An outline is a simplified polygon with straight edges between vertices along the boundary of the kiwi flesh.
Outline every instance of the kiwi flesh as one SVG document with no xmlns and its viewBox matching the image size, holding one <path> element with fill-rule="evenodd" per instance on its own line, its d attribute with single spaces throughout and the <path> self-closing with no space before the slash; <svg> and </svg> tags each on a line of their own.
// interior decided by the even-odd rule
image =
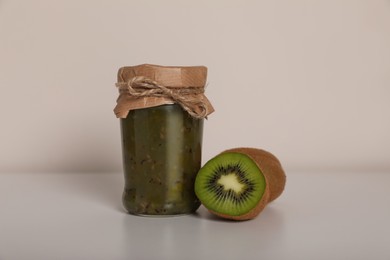
<svg viewBox="0 0 390 260">
<path fill-rule="evenodd" d="M 200 169 L 195 181 L 195 193 L 202 202 L 205 207 L 215 214 L 222 217 L 237 220 L 244 220 L 253 218 L 264 208 L 268 201 L 269 197 L 269 190 L 265 176 L 252 158 L 245 154 L 234 152 L 224 152 L 210 160 Z"/>
<path fill-rule="evenodd" d="M 286 177 L 279 160 L 272 154 L 264 150 L 253 148 L 234 148 L 223 152 L 207 162 L 200 170 L 195 181 L 195 193 L 204 205 L 211 213 L 224 218 L 236 220 L 247 220 L 256 217 L 265 207 L 269 202 L 274 200 L 281 195 L 285 187 Z"/>
</svg>

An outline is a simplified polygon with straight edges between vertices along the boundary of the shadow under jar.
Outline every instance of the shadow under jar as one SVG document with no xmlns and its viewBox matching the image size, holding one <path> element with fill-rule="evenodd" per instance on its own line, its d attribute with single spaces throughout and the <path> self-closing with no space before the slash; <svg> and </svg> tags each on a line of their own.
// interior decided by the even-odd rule
<svg viewBox="0 0 390 260">
<path fill-rule="evenodd" d="M 153 103 L 151 107 L 138 107 L 131 109 L 120 107 L 121 95 L 115 112 L 120 119 L 122 142 L 122 149 L 125 186 L 122 199 L 125 208 L 130 214 L 152 216 L 189 214 L 196 211 L 201 204 L 194 192 L 194 182 L 201 165 L 203 126 L 204 117 L 193 117 L 187 111 L 183 109 L 182 105 L 172 101 L 168 95 L 160 104 Z M 183 71 L 176 68 L 200 68 L 206 71 L 204 67 L 164 67 L 153 65 L 141 65 L 134 67 L 123 67 L 118 74 L 118 82 L 126 82 L 126 69 L 134 68 L 128 77 L 141 75 L 149 78 L 156 77 L 156 70 L 160 73 L 158 77 L 152 79 L 161 84 L 172 82 L 176 79 L 181 84 L 189 84 L 183 81 Z M 140 102 L 140 97 L 135 97 L 125 91 L 120 94 L 125 96 L 128 106 L 134 106 L 139 102 L 145 105 L 145 101 Z M 205 116 L 214 110 L 202 93 L 202 96 L 194 96 L 206 100 L 206 111 Z M 205 85 L 206 74 L 204 74 L 203 81 L 197 84 Z M 122 116 L 118 113 L 121 109 L 125 111 Z M 186 73 L 187 77 L 193 75 Z M 154 70 L 154 74 L 149 72 Z M 142 68 L 146 66 L 147 70 Z"/>
</svg>

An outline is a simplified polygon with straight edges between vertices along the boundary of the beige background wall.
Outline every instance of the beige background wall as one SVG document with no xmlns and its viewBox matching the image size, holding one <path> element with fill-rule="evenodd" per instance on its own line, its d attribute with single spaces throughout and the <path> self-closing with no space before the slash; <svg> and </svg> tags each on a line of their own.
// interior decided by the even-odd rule
<svg viewBox="0 0 390 260">
<path fill-rule="evenodd" d="M 0 0 L 0 172 L 121 171 L 119 124 L 112 111 L 117 95 L 115 87 L 116 71 L 120 66 L 147 63 L 171 65 L 205 65 L 209 67 L 208 96 L 217 109 L 205 124 L 204 149 L 204 161 L 226 148 L 238 146 L 264 147 L 279 156 L 287 170 L 380 170 L 390 172 L 390 0 L 371 0 L 265 1 L 243 0 L 186 1 L 180 0 L 151 1 L 105 0 L 64 1 L 56 0 Z"/>
</svg>

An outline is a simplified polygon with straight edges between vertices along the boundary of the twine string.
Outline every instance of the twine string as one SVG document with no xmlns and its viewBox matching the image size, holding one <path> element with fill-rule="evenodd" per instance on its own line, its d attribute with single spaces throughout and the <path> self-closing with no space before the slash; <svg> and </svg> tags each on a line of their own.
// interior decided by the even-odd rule
<svg viewBox="0 0 390 260">
<path fill-rule="evenodd" d="M 146 97 L 165 97 L 170 99 L 181 106 L 181 107 L 193 117 L 198 119 L 202 119 L 206 117 L 208 113 L 207 106 L 200 98 L 195 96 L 195 95 L 204 93 L 204 88 L 195 87 L 179 88 L 170 88 L 162 85 L 152 80 L 142 76 L 137 76 L 126 82 L 120 82 L 115 84 L 121 92 L 126 92 L 130 95 L 137 98 Z"/>
</svg>

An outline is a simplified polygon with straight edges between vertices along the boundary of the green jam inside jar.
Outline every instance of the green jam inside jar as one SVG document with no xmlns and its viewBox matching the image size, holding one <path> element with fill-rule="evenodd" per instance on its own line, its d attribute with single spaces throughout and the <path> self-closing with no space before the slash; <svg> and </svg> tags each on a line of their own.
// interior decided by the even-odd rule
<svg viewBox="0 0 390 260">
<path fill-rule="evenodd" d="M 177 104 L 133 110 L 129 111 L 127 118 L 121 120 L 122 145 L 125 182 L 125 187 L 123 195 L 123 204 L 128 213 L 139 215 L 168 215 L 187 214 L 196 211 L 200 204 L 194 192 L 194 182 L 201 165 L 201 152 L 203 129 L 203 119 L 197 119 L 192 117 Z"/>
</svg>

